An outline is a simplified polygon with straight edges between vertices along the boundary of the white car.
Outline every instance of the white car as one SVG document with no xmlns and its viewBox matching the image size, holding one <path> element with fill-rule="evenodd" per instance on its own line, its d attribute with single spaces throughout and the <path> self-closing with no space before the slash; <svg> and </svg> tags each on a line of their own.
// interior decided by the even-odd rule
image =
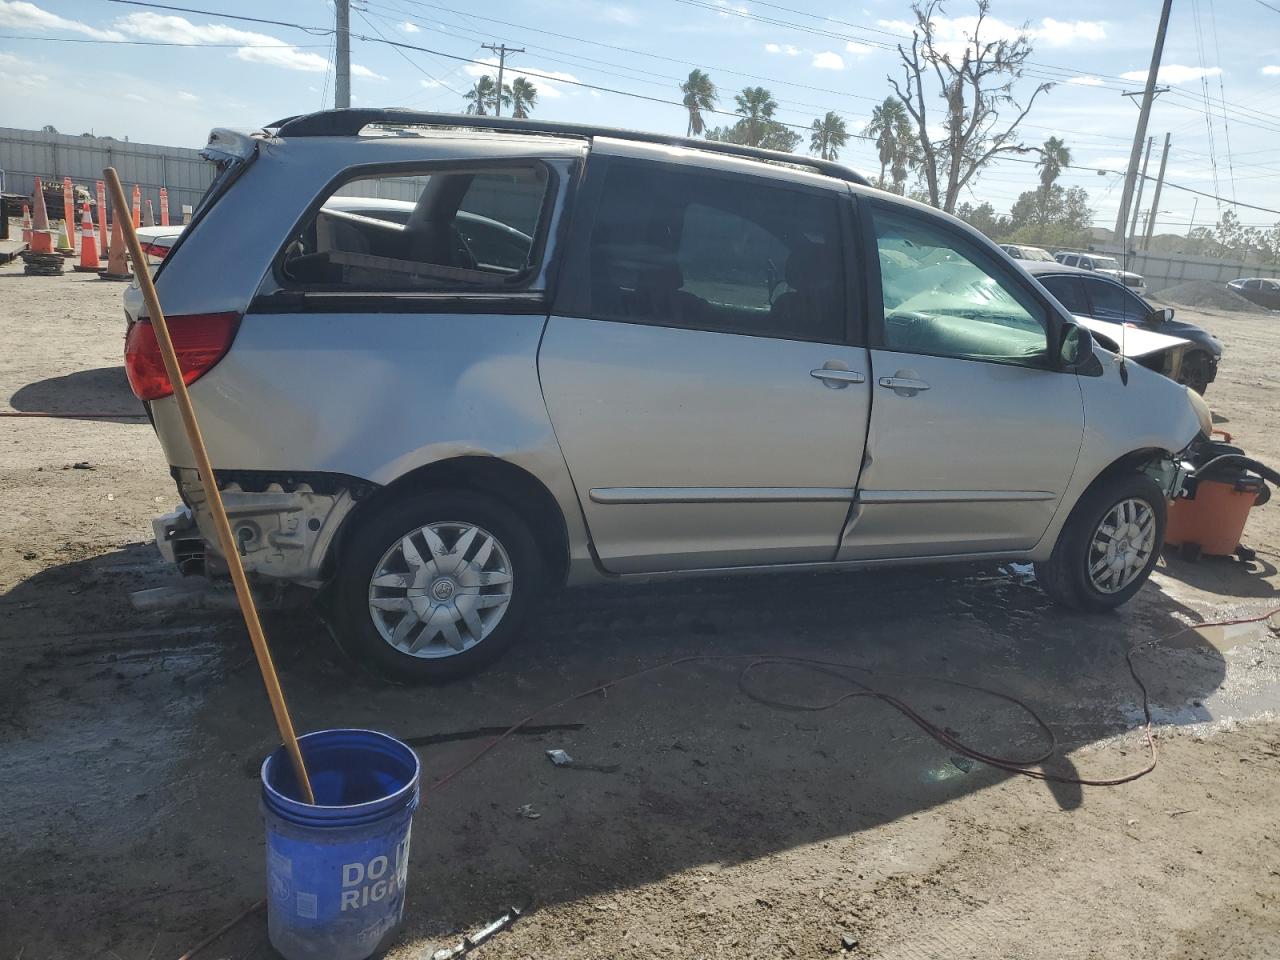
<svg viewBox="0 0 1280 960">
<path fill-rule="evenodd" d="M 1066 265 L 1109 275 L 1120 281 L 1127 287 L 1140 291 L 1146 290 L 1145 279 L 1139 274 L 1124 270 L 1118 260 L 1111 256 L 1089 253 L 1059 252 L 1055 258 L 1059 263 Z"/>
<path fill-rule="evenodd" d="M 1054 262 L 1055 258 L 1046 250 L 1040 247 L 1022 244 L 1000 244 L 1001 248 L 1014 259 L 1038 262 Z"/>
</svg>

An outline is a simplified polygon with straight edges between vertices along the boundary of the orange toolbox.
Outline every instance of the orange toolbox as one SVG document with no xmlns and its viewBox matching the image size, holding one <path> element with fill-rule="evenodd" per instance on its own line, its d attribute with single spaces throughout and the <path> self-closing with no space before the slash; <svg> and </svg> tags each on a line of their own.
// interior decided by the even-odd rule
<svg viewBox="0 0 1280 960">
<path fill-rule="evenodd" d="M 1166 544 L 1179 547 L 1183 559 L 1196 560 L 1202 555 L 1221 556 L 1237 555 L 1243 560 L 1253 560 L 1254 552 L 1243 546 L 1241 540 L 1251 509 L 1268 501 L 1271 495 L 1266 480 L 1280 484 L 1280 474 L 1244 454 L 1242 449 L 1230 445 L 1231 435 L 1223 434 L 1228 442 L 1211 441 L 1202 445 L 1193 456 L 1194 472 L 1187 477 L 1181 494 L 1170 503 L 1165 539 Z"/>
</svg>

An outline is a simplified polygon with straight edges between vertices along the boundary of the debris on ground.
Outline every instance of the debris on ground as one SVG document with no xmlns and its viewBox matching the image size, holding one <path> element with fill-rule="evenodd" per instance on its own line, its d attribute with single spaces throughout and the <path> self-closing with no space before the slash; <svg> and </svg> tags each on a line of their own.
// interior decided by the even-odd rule
<svg viewBox="0 0 1280 960">
<path fill-rule="evenodd" d="M 534 820 L 541 818 L 541 814 L 535 811 L 532 804 L 526 803 L 517 808 L 516 813 L 525 819 Z"/>
<path fill-rule="evenodd" d="M 466 954 L 500 932 L 512 926 L 520 917 L 522 912 L 519 908 L 512 906 L 500 917 L 472 935 L 464 935 L 463 939 L 454 946 L 435 950 L 431 955 L 431 960 L 453 960 Z"/>
<path fill-rule="evenodd" d="M 1203 280 L 1191 280 L 1160 290 L 1152 296 L 1161 301 L 1188 307 L 1210 308 L 1230 311 L 1267 313 L 1267 309 L 1250 301 L 1228 289 L 1225 283 Z"/>
<path fill-rule="evenodd" d="M 587 771 L 605 773 L 616 773 L 622 768 L 616 764 L 599 764 L 577 761 L 565 751 L 561 749 L 550 749 L 545 752 L 547 756 L 555 766 Z"/>
<path fill-rule="evenodd" d="M 851 951 L 859 945 L 859 940 L 851 935 L 849 934 L 843 934 L 841 937 L 842 948 L 846 951 Z"/>
</svg>

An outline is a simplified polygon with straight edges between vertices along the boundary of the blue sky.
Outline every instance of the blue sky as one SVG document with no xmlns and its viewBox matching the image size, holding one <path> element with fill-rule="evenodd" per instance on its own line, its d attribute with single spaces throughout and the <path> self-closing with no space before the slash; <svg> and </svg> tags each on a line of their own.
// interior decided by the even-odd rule
<svg viewBox="0 0 1280 960">
<path fill-rule="evenodd" d="M 686 118 L 680 107 L 548 79 L 553 77 L 678 102 L 677 84 L 695 64 L 706 70 L 722 91 L 721 108 L 732 110 L 732 94 L 745 85 L 764 84 L 780 103 L 779 120 L 806 125 L 830 109 L 844 115 L 851 132 L 861 132 L 872 106 L 890 92 L 885 74 L 900 74 L 893 45 L 909 28 L 908 0 L 863 0 L 837 5 L 809 0 L 618 0 L 589 3 L 566 0 L 491 0 L 479 6 L 456 0 L 357 0 L 352 33 L 389 38 L 476 61 L 492 56 L 480 44 L 503 42 L 528 49 L 508 59 L 512 72 L 533 71 L 541 95 L 535 116 L 684 133 Z M 99 0 L 0 0 L 0 125 L 92 132 L 154 143 L 199 146 L 212 126 L 249 127 L 332 103 L 331 36 L 231 19 L 236 14 L 329 29 L 334 11 L 326 0 L 186 0 L 176 5 L 221 11 L 216 15 L 178 13 Z M 1280 210 L 1280 42 L 1280 13 L 1255 0 L 1175 0 L 1161 80 L 1173 89 L 1158 99 L 1149 131 L 1158 137 L 1153 172 L 1164 132 L 1172 132 L 1169 182 Z M 1148 65 L 1160 2 L 993 0 L 987 36 L 1027 25 L 1035 44 L 1033 76 L 1023 80 L 1020 93 L 1029 98 L 1037 82 L 1055 80 L 1057 85 L 1038 100 L 1022 129 L 1026 144 L 1058 134 L 1087 169 L 1069 171 L 1062 182 L 1087 187 L 1100 225 L 1114 222 L 1120 171 L 1127 161 L 1137 109 L 1120 91 L 1140 89 Z M 354 104 L 460 110 L 464 91 L 489 67 L 354 38 L 352 48 Z M 987 168 L 965 199 L 992 202 L 1001 212 L 1036 179 L 1032 164 L 1006 160 Z M 1161 198 L 1161 221 L 1172 231 L 1217 219 L 1216 201 L 1169 188 Z M 871 143 L 853 139 L 840 158 L 867 172 L 879 169 Z M 943 31 L 960 37 L 975 6 L 969 0 L 950 0 Z M 1241 209 L 1242 222 L 1271 225 L 1280 215 Z M 155 41 L 182 46 L 156 46 L 74 41 Z"/>
</svg>

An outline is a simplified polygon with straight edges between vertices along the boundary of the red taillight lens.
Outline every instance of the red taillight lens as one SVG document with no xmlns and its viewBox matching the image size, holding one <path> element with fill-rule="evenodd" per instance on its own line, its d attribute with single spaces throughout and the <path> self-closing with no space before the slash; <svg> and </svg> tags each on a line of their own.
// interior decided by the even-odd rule
<svg viewBox="0 0 1280 960">
<path fill-rule="evenodd" d="M 172 247 L 151 243 L 144 243 L 142 246 L 143 251 L 147 256 L 156 258 L 162 261 L 169 253 Z"/>
<path fill-rule="evenodd" d="M 167 317 L 167 323 L 184 381 L 189 385 L 207 372 L 225 355 L 235 336 L 240 318 L 239 313 L 223 313 Z M 165 369 L 154 328 L 148 320 L 139 320 L 131 325 L 127 334 L 125 350 L 125 368 L 133 392 L 141 400 L 155 400 L 172 394 L 172 387 Z"/>
</svg>

